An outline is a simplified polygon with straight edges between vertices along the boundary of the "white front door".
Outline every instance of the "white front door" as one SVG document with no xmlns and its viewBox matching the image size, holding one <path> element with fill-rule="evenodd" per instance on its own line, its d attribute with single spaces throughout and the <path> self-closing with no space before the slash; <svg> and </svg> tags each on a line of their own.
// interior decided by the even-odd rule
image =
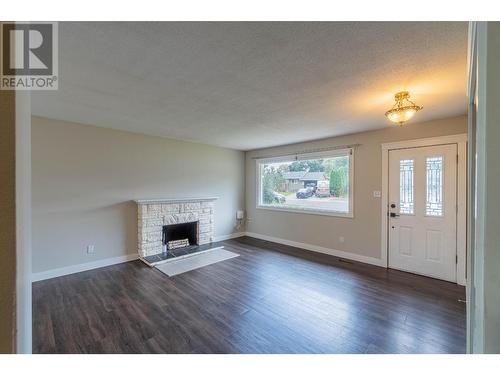
<svg viewBox="0 0 500 375">
<path fill-rule="evenodd" d="M 457 144 L 402 149 L 389 151 L 389 218 L 388 222 L 389 244 L 389 267 L 449 281 L 456 282 L 456 226 L 457 204 Z"/>
</svg>

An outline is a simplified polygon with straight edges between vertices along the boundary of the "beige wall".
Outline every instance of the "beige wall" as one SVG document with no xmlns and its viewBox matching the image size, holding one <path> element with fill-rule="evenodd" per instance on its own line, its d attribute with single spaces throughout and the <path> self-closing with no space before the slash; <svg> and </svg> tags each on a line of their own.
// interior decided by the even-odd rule
<svg viewBox="0 0 500 375">
<path fill-rule="evenodd" d="M 0 323 L 0 353 L 13 353 L 15 349 L 15 300 L 16 278 L 16 251 L 15 178 L 15 91 L 0 91 L 0 208 Z"/>
<path fill-rule="evenodd" d="M 234 233 L 236 209 L 244 208 L 244 153 L 239 151 L 89 126 L 34 117 L 32 121 L 32 189 L 33 211 L 33 273 L 129 254 L 137 253 L 137 209 L 133 199 L 153 198 L 217 196 L 215 211 L 215 237 Z M 88 244 L 95 244 L 95 253 L 89 256 L 85 250 Z"/>
<path fill-rule="evenodd" d="M 374 131 L 360 133 L 317 141 L 253 151 L 246 153 L 246 205 L 249 221 L 247 225 L 247 231 L 273 237 L 356 254 L 373 258 L 381 258 L 380 242 L 381 238 L 381 199 L 373 197 L 373 190 L 381 190 L 381 143 L 420 138 L 466 133 L 466 115 L 437 121 L 415 124 L 410 123 L 401 128 L 396 126 Z M 355 152 L 354 199 L 354 218 L 343 218 L 300 213 L 295 213 L 256 209 L 256 166 L 253 157 L 267 155 L 280 154 L 302 150 L 357 143 L 361 144 Z M 344 237 L 344 244 L 339 241 L 340 235 Z"/>
</svg>

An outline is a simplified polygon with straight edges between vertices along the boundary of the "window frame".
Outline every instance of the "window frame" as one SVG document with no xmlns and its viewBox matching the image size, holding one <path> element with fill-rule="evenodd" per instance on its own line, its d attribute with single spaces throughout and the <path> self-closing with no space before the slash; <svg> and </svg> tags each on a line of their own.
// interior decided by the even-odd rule
<svg viewBox="0 0 500 375">
<path fill-rule="evenodd" d="M 308 214 L 346 218 L 354 218 L 354 164 L 355 154 L 353 147 L 325 151 L 302 153 L 297 155 L 293 154 L 289 155 L 263 158 L 256 158 L 255 162 L 256 180 L 256 191 L 255 195 L 256 201 L 256 209 L 287 212 L 295 213 Z M 261 204 L 261 198 L 262 194 L 261 183 L 262 178 L 261 169 L 261 165 L 270 163 L 283 162 L 291 162 L 295 161 L 337 157 L 339 156 L 349 156 L 349 187 L 348 212 L 344 212 L 309 208 L 303 208 L 303 209 Z"/>
</svg>

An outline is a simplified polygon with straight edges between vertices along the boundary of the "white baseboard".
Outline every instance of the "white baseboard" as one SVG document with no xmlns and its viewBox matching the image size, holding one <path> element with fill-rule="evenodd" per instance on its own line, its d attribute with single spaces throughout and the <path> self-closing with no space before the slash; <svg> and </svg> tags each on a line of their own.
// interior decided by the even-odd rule
<svg viewBox="0 0 500 375">
<path fill-rule="evenodd" d="M 246 232 L 246 236 L 252 237 L 268 241 L 290 246 L 304 249 L 325 254 L 332 255 L 337 257 L 356 261 L 386 268 L 386 266 L 381 259 L 370 257 L 348 252 L 337 250 L 309 244 L 297 242 L 279 238 L 252 232 Z"/>
<path fill-rule="evenodd" d="M 44 280 L 57 277 L 90 270 L 108 266 L 126 262 L 131 261 L 138 259 L 138 254 L 129 254 L 127 255 L 110 258 L 69 266 L 45 271 L 32 274 L 32 282 Z"/>
<path fill-rule="evenodd" d="M 139 258 L 138 254 L 128 254 L 128 255 L 104 259 L 92 262 L 85 263 L 49 270 L 32 274 L 32 282 L 44 280 L 62 276 L 85 271 L 99 268 L 134 260 Z M 214 242 L 217 242 L 240 237 L 245 236 L 245 232 L 230 233 L 232 234 L 218 236 L 214 238 Z"/>
<path fill-rule="evenodd" d="M 239 232 L 226 235 L 218 236 L 214 238 L 214 242 L 217 242 L 240 237 L 247 236 L 295 247 L 326 254 L 342 258 L 383 267 L 385 267 L 381 259 L 374 258 L 356 254 L 309 244 L 292 241 L 251 232 Z M 44 280 L 71 274 L 90 270 L 139 259 L 138 254 L 128 254 L 128 255 L 104 259 L 92 262 L 85 263 L 59 268 L 36 273 L 32 273 L 32 282 Z"/>
<path fill-rule="evenodd" d="M 246 235 L 246 232 L 235 232 L 237 233 L 233 233 L 226 235 L 217 236 L 214 238 L 214 242 L 217 242 L 235 238 L 241 237 Z"/>
</svg>

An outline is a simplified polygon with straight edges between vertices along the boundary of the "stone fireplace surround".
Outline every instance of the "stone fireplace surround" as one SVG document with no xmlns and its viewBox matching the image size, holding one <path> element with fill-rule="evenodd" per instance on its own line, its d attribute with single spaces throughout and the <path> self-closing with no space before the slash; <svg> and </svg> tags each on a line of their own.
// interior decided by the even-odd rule
<svg viewBox="0 0 500 375">
<path fill-rule="evenodd" d="M 207 197 L 205 198 L 163 199 L 152 199 L 136 200 L 138 208 L 138 252 L 140 257 L 143 258 L 162 253 L 162 246 L 163 226 L 166 225 L 199 221 L 198 230 L 198 242 L 200 246 L 213 242 L 214 238 L 214 206 L 216 197 Z"/>
</svg>

